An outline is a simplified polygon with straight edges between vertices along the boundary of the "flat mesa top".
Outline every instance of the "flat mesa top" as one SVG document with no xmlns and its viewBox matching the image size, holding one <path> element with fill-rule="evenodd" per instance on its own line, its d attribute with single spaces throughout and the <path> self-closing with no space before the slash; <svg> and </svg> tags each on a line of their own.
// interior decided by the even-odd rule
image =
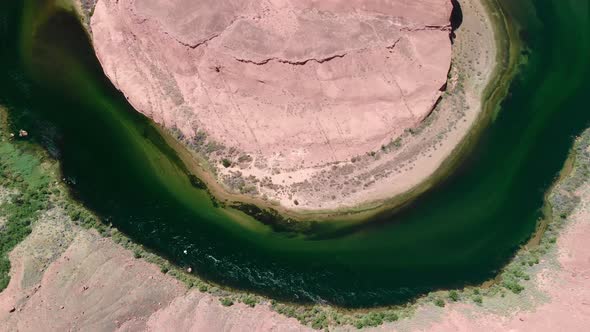
<svg viewBox="0 0 590 332">
<path fill-rule="evenodd" d="M 432 110 L 441 95 L 446 83 L 451 61 L 450 20 L 452 0 L 263 0 L 98 0 L 91 23 L 95 50 L 108 76 L 125 95 L 136 109 L 169 128 L 177 129 L 186 137 L 209 145 L 214 160 L 247 155 L 253 159 L 249 172 L 239 169 L 260 179 L 278 172 L 305 172 L 335 163 L 348 162 L 356 156 L 363 155 L 393 141 L 409 128 L 417 127 Z"/>
<path fill-rule="evenodd" d="M 302 0 L 201 0 L 120 0 L 102 0 L 97 5 L 92 28 L 99 55 L 107 71 L 138 110 L 171 127 L 178 127 L 185 135 L 194 136 L 201 130 L 218 143 L 250 153 L 267 156 L 280 153 L 282 167 L 294 166 L 303 161 L 316 165 L 348 159 L 376 148 L 417 124 L 430 112 L 445 84 L 451 57 L 449 22 L 452 5 L 450 0 L 395 1 L 361 0 L 322 1 Z M 133 16 L 121 20 L 113 27 L 102 13 L 114 6 L 127 9 Z M 126 59 L 133 60 L 132 69 L 141 61 L 143 75 L 123 75 Z M 135 33 L 117 40 L 113 38 L 113 29 Z"/>
</svg>

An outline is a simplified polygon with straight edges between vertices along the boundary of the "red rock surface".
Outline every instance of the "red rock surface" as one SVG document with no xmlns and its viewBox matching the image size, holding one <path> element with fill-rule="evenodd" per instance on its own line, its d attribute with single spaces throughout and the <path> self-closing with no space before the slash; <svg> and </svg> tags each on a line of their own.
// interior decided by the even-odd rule
<svg viewBox="0 0 590 332">
<path fill-rule="evenodd" d="M 0 331 L 203 331 L 306 331 L 311 329 L 301 326 L 294 318 L 286 318 L 273 311 L 266 305 L 258 305 L 254 309 L 240 303 L 225 308 L 216 297 L 193 290 L 187 290 L 183 284 L 168 275 L 163 274 L 155 265 L 133 258 L 132 254 L 108 239 L 101 238 L 94 232 L 82 231 L 78 229 L 74 239 L 64 252 L 57 255 L 44 271 L 39 271 L 38 283 L 31 282 L 33 263 L 22 253 L 30 255 L 44 242 L 40 228 L 50 227 L 45 224 L 38 226 L 25 245 L 21 245 L 21 251 L 12 254 L 11 283 L 5 291 L 0 293 Z"/>
<path fill-rule="evenodd" d="M 339 1 L 285 0 L 254 1 L 250 0 L 142 0 L 98 0 L 91 22 L 94 47 L 106 73 L 137 110 L 170 128 L 179 128 L 188 138 L 203 130 L 209 139 L 241 153 L 250 154 L 261 169 L 297 170 L 350 159 L 376 149 L 422 121 L 434 107 L 446 82 L 451 60 L 451 45 L 449 37 L 451 0 L 390 1 L 378 0 Z"/>
</svg>

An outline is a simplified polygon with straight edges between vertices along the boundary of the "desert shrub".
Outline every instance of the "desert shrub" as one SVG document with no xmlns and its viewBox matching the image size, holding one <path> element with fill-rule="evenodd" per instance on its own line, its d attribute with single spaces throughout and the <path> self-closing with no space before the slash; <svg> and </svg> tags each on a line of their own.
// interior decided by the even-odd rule
<svg viewBox="0 0 590 332">
<path fill-rule="evenodd" d="M 0 291 L 4 290 L 8 285 L 10 281 L 10 276 L 8 272 L 9 272 L 10 268 L 10 262 L 7 257 L 4 255 L 0 257 Z"/>
<path fill-rule="evenodd" d="M 258 193 L 258 190 L 256 186 L 252 185 L 246 185 L 241 188 L 240 189 L 240 193 L 254 195 Z"/>
<path fill-rule="evenodd" d="M 252 162 L 253 160 L 253 158 L 249 155 L 243 155 L 238 158 L 238 162 L 242 163 L 245 162 Z"/>
<path fill-rule="evenodd" d="M 203 131 L 198 131 L 193 139 L 193 141 L 192 143 L 196 146 L 201 146 L 206 143 L 205 142 L 207 137 L 207 134 Z"/>
<path fill-rule="evenodd" d="M 229 299 L 231 298 L 223 297 L 225 298 L 220 298 L 220 303 L 224 306 L 232 306 L 234 304 L 233 300 Z"/>
<path fill-rule="evenodd" d="M 225 147 L 224 146 L 215 142 L 211 141 L 206 144 L 205 149 L 206 153 L 210 154 L 211 153 L 221 150 Z"/>
<path fill-rule="evenodd" d="M 135 249 L 133 252 L 133 255 L 135 259 L 138 259 L 142 257 L 142 254 L 140 250 L 139 249 Z"/>
<path fill-rule="evenodd" d="M 398 320 L 399 318 L 398 314 L 393 311 L 389 310 L 390 311 L 385 311 L 383 314 L 383 321 L 388 322 L 393 322 Z"/>
<path fill-rule="evenodd" d="M 79 221 L 80 219 L 81 211 L 77 209 L 73 209 L 69 211 L 68 212 L 68 216 L 69 216 L 71 220 L 75 221 Z"/>
<path fill-rule="evenodd" d="M 480 304 L 480 306 L 483 302 L 483 299 L 481 295 L 474 295 L 472 298 L 473 302 L 477 303 L 475 304 Z"/>
<path fill-rule="evenodd" d="M 248 294 L 243 296 L 242 295 L 241 302 L 251 307 L 254 307 L 258 302 L 258 301 L 255 296 L 251 295 L 252 294 Z"/>
<path fill-rule="evenodd" d="M 374 327 L 383 324 L 384 318 L 384 314 L 381 312 L 372 312 L 364 315 L 359 319 L 355 321 L 354 326 L 358 329 L 360 329 L 366 327 Z"/>
<path fill-rule="evenodd" d="M 311 324 L 312 328 L 317 329 L 323 329 L 328 327 L 328 318 L 325 313 L 322 313 L 318 315 L 313 319 Z"/>
<path fill-rule="evenodd" d="M 508 279 L 503 281 L 502 284 L 504 287 L 512 291 L 513 293 L 518 294 L 523 290 L 524 290 L 524 287 L 517 282 L 518 281 L 512 279 Z"/>
</svg>

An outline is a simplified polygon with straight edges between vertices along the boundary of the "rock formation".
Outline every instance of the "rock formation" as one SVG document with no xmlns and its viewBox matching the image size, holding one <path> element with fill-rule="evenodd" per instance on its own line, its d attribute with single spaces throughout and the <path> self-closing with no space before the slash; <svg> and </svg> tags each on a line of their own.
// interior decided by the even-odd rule
<svg viewBox="0 0 590 332">
<path fill-rule="evenodd" d="M 452 5 L 450 0 L 319 0 L 272 0 L 264 1 L 242 0 L 98 0 L 91 21 L 94 47 L 107 75 L 137 110 L 168 128 L 177 130 L 214 161 L 226 160 L 223 166 L 218 161 L 220 178 L 230 188 L 244 190 L 244 181 L 231 185 L 236 176 L 248 176 L 256 186 L 252 191 L 273 194 L 259 185 L 265 181 L 281 185 L 271 176 L 282 173 L 301 182 L 322 167 L 350 162 L 351 158 L 376 150 L 392 141 L 406 130 L 415 127 L 429 115 L 445 87 L 451 59 L 450 20 Z"/>
</svg>

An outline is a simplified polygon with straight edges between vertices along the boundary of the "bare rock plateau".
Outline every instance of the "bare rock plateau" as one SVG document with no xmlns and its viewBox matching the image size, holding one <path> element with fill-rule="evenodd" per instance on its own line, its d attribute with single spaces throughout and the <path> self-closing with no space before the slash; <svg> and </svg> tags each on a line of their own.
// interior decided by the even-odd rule
<svg viewBox="0 0 590 332">
<path fill-rule="evenodd" d="M 451 62 L 450 17 L 453 6 L 450 0 L 271 0 L 263 1 L 241 0 L 97 0 L 90 24 L 94 47 L 107 75 L 137 110 L 176 133 L 207 158 L 217 170 L 217 179 L 228 191 L 268 197 L 288 208 L 320 208 L 322 200 L 337 200 L 346 193 L 333 189 L 324 199 L 303 194 L 305 184 L 322 175 L 352 163 L 356 156 L 364 156 L 390 143 L 406 131 L 417 126 L 429 115 L 445 88 Z M 324 205 L 335 208 L 363 202 L 358 200 Z"/>
</svg>

